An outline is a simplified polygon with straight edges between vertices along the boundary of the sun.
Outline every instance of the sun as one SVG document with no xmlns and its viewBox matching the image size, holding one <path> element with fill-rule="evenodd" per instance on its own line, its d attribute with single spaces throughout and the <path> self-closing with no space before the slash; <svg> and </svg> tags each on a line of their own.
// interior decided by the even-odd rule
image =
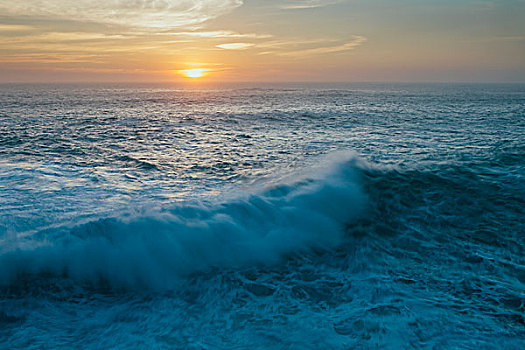
<svg viewBox="0 0 525 350">
<path fill-rule="evenodd" d="M 204 68 L 197 68 L 193 69 L 181 70 L 180 73 L 185 76 L 189 78 L 200 78 L 207 75 L 209 70 Z"/>
</svg>

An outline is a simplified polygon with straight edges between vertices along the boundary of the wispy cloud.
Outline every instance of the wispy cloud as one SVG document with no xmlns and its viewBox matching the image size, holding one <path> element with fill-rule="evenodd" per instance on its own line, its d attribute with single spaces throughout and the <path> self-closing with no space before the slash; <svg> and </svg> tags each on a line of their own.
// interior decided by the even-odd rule
<svg viewBox="0 0 525 350">
<path fill-rule="evenodd" d="M 367 41 L 365 36 L 353 36 L 353 40 L 335 45 L 325 45 L 336 42 L 328 40 L 323 40 L 319 39 L 315 40 L 300 42 L 299 41 L 293 42 L 272 42 L 260 46 L 268 49 L 270 49 L 259 53 L 263 55 L 272 54 L 282 56 L 288 56 L 292 57 L 307 56 L 340 52 L 353 50 L 360 46 Z M 325 44 L 321 46 L 320 47 L 319 44 Z M 294 46 L 290 48 L 293 44 Z"/>
<path fill-rule="evenodd" d="M 298 50 L 301 48 L 308 46 L 315 46 L 320 44 L 335 43 L 338 41 L 331 39 L 310 39 L 292 38 L 288 38 L 285 40 L 272 40 L 266 41 L 257 45 L 260 48 L 264 48 L 270 50 Z"/>
<path fill-rule="evenodd" d="M 461 41 L 468 42 L 486 43 L 497 42 L 516 42 L 525 41 L 525 36 L 492 36 L 490 37 L 481 38 L 475 39 L 463 40 Z"/>
<path fill-rule="evenodd" d="M 10 24 L 0 24 L 0 32 L 18 32 L 29 31 L 34 29 L 34 27 L 26 25 Z"/>
<path fill-rule="evenodd" d="M 242 50 L 247 49 L 254 46 L 254 44 L 252 43 L 228 43 L 224 44 L 217 45 L 215 46 L 222 49 L 231 50 Z"/>
<path fill-rule="evenodd" d="M 4 39 L 3 42 L 6 43 L 47 43 L 70 42 L 98 41 L 112 39 L 122 39 L 127 37 L 131 39 L 131 36 L 118 35 L 114 35 L 99 33 L 73 32 L 48 32 L 35 35 L 29 35 L 14 37 L 10 39 Z"/>
<path fill-rule="evenodd" d="M 287 0 L 286 3 L 280 6 L 281 9 L 290 10 L 307 9 L 323 7 L 339 3 L 344 0 Z"/>
<path fill-rule="evenodd" d="M 73 1 L 55 0 L 26 0 L 20 1 L 0 0 L 0 12 L 11 15 L 40 16 L 59 18 L 65 18 L 71 20 L 88 21 L 119 24 L 132 27 L 175 28 L 201 23 L 227 13 L 243 4 L 243 0 L 194 0 L 190 1 L 170 0 L 136 0 L 132 1 L 114 0 L 77 0 Z"/>
<path fill-rule="evenodd" d="M 101 56 L 97 54 L 92 54 L 92 55 L 81 53 L 65 53 L 62 52 L 58 53 L 36 53 L 14 54 L 4 54 L 0 59 L 0 63 L 62 63 L 60 64 L 69 63 L 94 63 L 101 62 L 100 58 Z"/>
<path fill-rule="evenodd" d="M 221 30 L 219 31 L 200 31 L 176 32 L 166 33 L 167 35 L 178 36 L 193 37 L 216 38 L 247 38 L 260 39 L 269 38 L 272 36 L 267 34 L 244 33 L 238 33 L 233 31 L 225 30 Z"/>
</svg>

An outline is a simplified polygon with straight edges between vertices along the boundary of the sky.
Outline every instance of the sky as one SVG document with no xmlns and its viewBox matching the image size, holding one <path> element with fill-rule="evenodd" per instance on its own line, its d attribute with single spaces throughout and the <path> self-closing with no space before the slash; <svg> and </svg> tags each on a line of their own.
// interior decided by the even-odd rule
<svg viewBox="0 0 525 350">
<path fill-rule="evenodd" d="M 0 0 L 0 82 L 173 82 L 195 80 L 234 82 L 316 82 L 394 82 L 525 82 L 525 0 L 200 0 Z"/>
</svg>

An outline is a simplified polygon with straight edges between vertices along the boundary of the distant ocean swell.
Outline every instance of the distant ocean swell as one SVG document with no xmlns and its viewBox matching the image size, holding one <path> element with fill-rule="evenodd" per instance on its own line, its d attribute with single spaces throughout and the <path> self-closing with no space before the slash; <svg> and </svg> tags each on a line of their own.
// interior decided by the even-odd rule
<svg viewBox="0 0 525 350">
<path fill-rule="evenodd" d="M 89 286 L 108 285 L 112 288 L 166 289 L 176 287 L 182 277 L 189 274 L 219 269 L 274 264 L 291 254 L 330 249 L 341 243 L 347 227 L 366 212 L 368 205 L 360 183 L 361 174 L 367 166 L 364 161 L 349 153 L 340 153 L 321 162 L 316 171 L 306 174 L 296 174 L 293 180 L 282 181 L 259 192 L 230 196 L 234 198 L 218 204 L 180 206 L 138 217 L 105 218 L 72 227 L 47 228 L 27 237 L 7 238 L 3 243 L 0 258 L 0 285 L 6 287 L 31 278 L 64 278 Z"/>
</svg>

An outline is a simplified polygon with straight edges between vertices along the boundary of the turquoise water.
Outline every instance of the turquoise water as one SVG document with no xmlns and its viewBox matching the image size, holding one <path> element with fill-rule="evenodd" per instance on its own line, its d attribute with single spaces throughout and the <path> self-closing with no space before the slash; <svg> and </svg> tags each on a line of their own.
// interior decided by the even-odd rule
<svg viewBox="0 0 525 350">
<path fill-rule="evenodd" d="M 1 85 L 0 99 L 0 348 L 27 348 L 151 348 L 230 349 L 234 348 L 341 349 L 353 348 L 520 349 L 525 346 L 525 85 L 368 84 L 229 86 L 200 89 L 145 85 Z"/>
</svg>

